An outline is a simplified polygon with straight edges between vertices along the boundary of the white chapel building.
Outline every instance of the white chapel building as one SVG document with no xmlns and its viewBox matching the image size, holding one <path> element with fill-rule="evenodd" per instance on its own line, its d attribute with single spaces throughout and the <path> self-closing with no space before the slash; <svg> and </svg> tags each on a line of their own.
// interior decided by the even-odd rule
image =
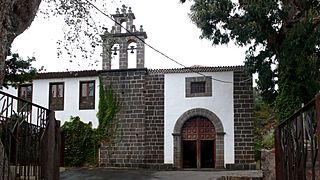
<svg viewBox="0 0 320 180">
<path fill-rule="evenodd" d="M 109 85 L 115 90 L 121 102 L 121 110 L 118 116 L 120 128 L 122 132 L 120 141 L 110 147 L 106 143 L 101 146 L 99 160 L 101 166 L 112 167 L 141 168 L 177 168 L 250 169 L 255 169 L 254 159 L 253 126 L 252 110 L 253 106 L 253 94 L 251 74 L 247 74 L 243 66 L 203 67 L 198 67 L 170 69 L 160 69 L 154 70 L 145 68 L 144 41 L 148 36 L 142 28 L 138 29 L 133 23 L 135 16 L 131 9 L 122 8 L 121 13 L 118 9 L 112 16 L 118 22 L 112 27 L 110 32 L 106 31 L 102 36 L 103 42 L 103 70 L 97 70 L 39 73 L 32 82 L 20 85 L 17 89 L 11 88 L 4 91 L 55 111 L 56 119 L 60 120 L 62 124 L 73 116 L 79 116 L 83 122 L 92 122 L 94 128 L 98 126 L 97 116 L 99 97 L 99 85 Z M 134 48 L 136 56 L 135 68 L 128 68 L 128 54 Z M 119 68 L 113 69 L 111 65 L 113 52 L 119 53 Z M 130 32 L 121 32 L 120 24 L 125 23 L 127 28 Z"/>
</svg>

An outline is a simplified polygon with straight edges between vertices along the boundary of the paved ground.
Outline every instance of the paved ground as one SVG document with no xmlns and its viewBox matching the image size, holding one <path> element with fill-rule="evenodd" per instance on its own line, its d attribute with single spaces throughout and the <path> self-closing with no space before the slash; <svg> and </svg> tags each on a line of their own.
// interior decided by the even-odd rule
<svg viewBox="0 0 320 180">
<path fill-rule="evenodd" d="M 262 171 L 256 171 L 252 170 L 248 171 L 197 171 L 199 170 L 193 171 L 162 171 L 140 170 L 142 169 L 136 170 L 121 170 L 117 169 L 95 168 L 91 169 L 87 168 L 72 168 L 60 173 L 60 179 L 63 180 L 217 180 L 224 176 L 247 177 L 262 177 Z"/>
</svg>

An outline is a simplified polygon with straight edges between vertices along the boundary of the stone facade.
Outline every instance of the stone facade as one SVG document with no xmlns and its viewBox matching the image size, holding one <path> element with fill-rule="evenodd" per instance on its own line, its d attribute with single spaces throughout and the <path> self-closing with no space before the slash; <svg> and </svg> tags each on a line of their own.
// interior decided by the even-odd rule
<svg viewBox="0 0 320 180">
<path fill-rule="evenodd" d="M 151 74 L 146 76 L 145 95 L 145 115 L 146 129 L 145 135 L 146 133 L 145 156 L 145 162 L 149 167 L 156 168 L 160 168 L 164 163 L 164 75 Z"/>
<path fill-rule="evenodd" d="M 103 165 L 115 167 L 140 167 L 143 165 L 144 153 L 143 149 L 145 146 L 145 116 L 144 99 L 145 79 L 146 69 L 137 70 L 125 71 L 118 70 L 116 71 L 109 71 L 101 72 L 101 77 L 103 85 L 110 85 L 118 95 L 121 103 L 121 110 L 117 118 L 119 127 L 117 139 L 114 143 L 106 145 L 102 144 L 101 150 L 100 163 Z"/>
<path fill-rule="evenodd" d="M 164 109 L 164 80 L 163 75 L 149 75 L 147 69 L 133 69 L 129 70 L 123 70 L 101 71 L 101 77 L 104 85 L 110 85 L 118 94 L 121 104 L 121 110 L 117 118 L 119 121 L 119 129 L 117 137 L 118 140 L 111 144 L 103 144 L 100 151 L 100 163 L 102 166 L 121 167 L 144 168 L 148 167 L 155 168 L 159 168 L 163 165 L 164 143 L 163 145 L 164 131 L 163 121 Z"/>
<path fill-rule="evenodd" d="M 245 73 L 244 69 L 241 71 L 235 71 L 234 74 L 234 126 L 235 148 L 235 164 L 227 164 L 227 168 L 234 169 L 255 169 L 254 156 L 254 136 L 253 111 L 253 92 L 251 75 Z"/>
</svg>

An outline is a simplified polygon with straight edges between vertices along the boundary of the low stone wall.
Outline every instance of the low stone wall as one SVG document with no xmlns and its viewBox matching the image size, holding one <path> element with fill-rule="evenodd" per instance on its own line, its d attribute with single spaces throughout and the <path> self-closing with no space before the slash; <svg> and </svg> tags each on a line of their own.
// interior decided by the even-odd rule
<svg viewBox="0 0 320 180">
<path fill-rule="evenodd" d="M 263 172 L 263 180 L 276 180 L 276 171 L 275 154 L 275 149 L 271 149 L 273 150 L 262 150 L 261 153 L 261 168 Z"/>
<path fill-rule="evenodd" d="M 256 170 L 256 163 L 248 163 L 242 164 L 238 163 L 240 164 L 226 164 L 226 169 L 229 170 Z"/>
<path fill-rule="evenodd" d="M 237 177 L 231 176 L 233 177 L 229 176 L 225 176 L 217 180 L 260 180 L 263 178 L 259 177 Z"/>
</svg>

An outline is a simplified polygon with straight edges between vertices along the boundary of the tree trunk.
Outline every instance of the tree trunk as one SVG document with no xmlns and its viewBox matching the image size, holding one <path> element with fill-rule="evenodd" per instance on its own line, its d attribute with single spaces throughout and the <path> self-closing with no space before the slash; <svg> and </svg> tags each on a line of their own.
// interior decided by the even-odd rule
<svg viewBox="0 0 320 180">
<path fill-rule="evenodd" d="M 0 0 L 0 87 L 2 87 L 5 73 L 5 61 L 9 50 L 14 39 L 28 28 L 31 24 L 34 19 L 40 4 L 41 0 Z"/>
</svg>

